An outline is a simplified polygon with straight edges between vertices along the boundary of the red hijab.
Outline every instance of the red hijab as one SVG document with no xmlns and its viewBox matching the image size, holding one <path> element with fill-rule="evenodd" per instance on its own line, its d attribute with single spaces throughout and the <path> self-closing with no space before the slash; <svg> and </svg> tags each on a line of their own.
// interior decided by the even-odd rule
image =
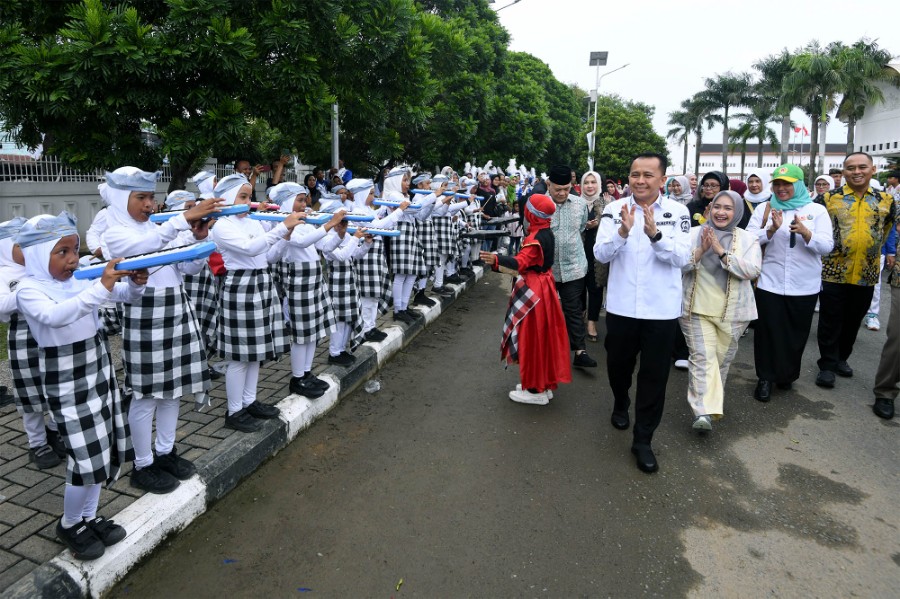
<svg viewBox="0 0 900 599">
<path fill-rule="evenodd" d="M 545 229 L 550 227 L 552 215 L 556 212 L 556 205 L 549 196 L 541 194 L 532 194 L 529 198 L 526 204 L 524 213 L 525 217 L 529 224 L 529 233 L 526 239 L 533 240 L 538 231 Z"/>
</svg>

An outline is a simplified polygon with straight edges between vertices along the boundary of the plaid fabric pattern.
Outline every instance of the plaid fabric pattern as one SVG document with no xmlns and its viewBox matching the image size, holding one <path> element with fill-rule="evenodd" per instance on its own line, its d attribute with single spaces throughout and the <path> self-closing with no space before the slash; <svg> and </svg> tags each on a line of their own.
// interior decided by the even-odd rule
<svg viewBox="0 0 900 599">
<path fill-rule="evenodd" d="M 528 287 L 522 277 L 517 277 L 514 283 L 504 324 L 501 342 L 501 358 L 510 363 L 518 363 L 518 326 L 531 310 L 540 301 Z"/>
<path fill-rule="evenodd" d="M 389 249 L 391 267 L 393 274 L 402 274 L 422 276 L 427 273 L 423 257 L 423 247 L 416 233 L 416 224 L 409 222 L 398 222 L 396 228 L 402 232 L 399 237 L 391 238 Z"/>
<path fill-rule="evenodd" d="M 228 272 L 220 295 L 221 301 L 218 348 L 221 359 L 248 362 L 258 362 L 272 360 L 289 351 L 290 341 L 285 330 L 284 317 L 267 269 L 242 269 Z"/>
<path fill-rule="evenodd" d="M 455 255 L 460 256 L 467 251 L 470 243 L 468 239 L 460 237 L 460 233 L 464 230 L 466 221 L 465 218 L 461 218 L 451 224 L 453 229 L 456 241 L 456 250 Z"/>
<path fill-rule="evenodd" d="M 286 296 L 286 292 L 284 282 L 290 275 L 288 274 L 289 268 L 289 264 L 285 262 L 280 261 L 269 264 L 268 268 L 272 283 L 279 298 L 283 300 Z"/>
<path fill-rule="evenodd" d="M 32 335 L 26 321 L 17 312 L 11 315 L 7 339 L 8 354 L 16 406 L 26 413 L 43 413 L 47 408 L 46 400 L 43 394 L 39 347 Z"/>
<path fill-rule="evenodd" d="M 383 238 L 375 236 L 371 247 L 366 254 L 354 261 L 357 291 L 360 297 L 373 298 L 390 301 L 391 291 L 391 285 L 386 263 Z"/>
<path fill-rule="evenodd" d="M 180 287 L 166 288 L 147 288 L 139 301 L 123 305 L 123 342 L 122 346 L 126 385 L 138 393 L 163 398 L 181 397 L 187 394 L 204 394 L 211 388 L 206 353 L 202 343 L 193 305 Z"/>
<path fill-rule="evenodd" d="M 134 458 L 126 415 L 123 410 L 121 397 L 105 341 L 98 332 L 94 337 L 63 346 L 40 348 L 41 367 L 44 373 L 43 384 L 49 407 L 59 428 L 60 435 L 64 438 L 67 455 L 66 482 L 78 486 L 115 481 L 122 464 Z"/>
<path fill-rule="evenodd" d="M 356 285 L 353 264 L 337 261 L 329 261 L 328 266 L 328 286 L 329 294 L 336 321 L 349 324 L 351 328 L 350 343 L 351 349 L 356 347 L 361 341 L 363 325 L 358 291 Z"/>
<path fill-rule="evenodd" d="M 99 308 L 98 315 L 101 329 L 107 338 L 113 336 L 121 334 L 122 330 L 122 304 L 112 304 L 108 305 L 103 305 Z"/>
<path fill-rule="evenodd" d="M 447 216 L 434 216 L 432 220 L 434 227 L 437 240 L 437 250 L 438 254 L 446 254 L 450 255 L 455 254 L 457 250 L 456 245 L 456 235 L 452 223 L 451 217 Z"/>
<path fill-rule="evenodd" d="M 188 299 L 192 302 L 199 327 L 200 336 L 208 357 L 215 353 L 217 338 L 218 311 L 219 307 L 218 287 L 207 264 L 197 275 L 184 275 L 183 289 Z"/>
<path fill-rule="evenodd" d="M 438 242 L 435 226 L 430 218 L 423 221 L 417 221 L 417 233 L 423 248 L 423 259 L 425 266 L 429 269 L 437 265 L 439 261 Z"/>
<path fill-rule="evenodd" d="M 294 343 L 304 343 L 316 342 L 328 336 L 335 323 L 334 313 L 325 287 L 321 265 L 317 262 L 289 263 L 278 263 L 284 287 L 286 312 L 290 322 L 291 337 Z"/>
</svg>

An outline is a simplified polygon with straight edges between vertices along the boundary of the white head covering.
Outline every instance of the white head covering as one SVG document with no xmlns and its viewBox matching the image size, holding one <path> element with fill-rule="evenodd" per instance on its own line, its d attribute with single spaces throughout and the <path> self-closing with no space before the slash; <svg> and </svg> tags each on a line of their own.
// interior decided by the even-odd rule
<svg viewBox="0 0 900 599">
<path fill-rule="evenodd" d="M 761 202 L 766 201 L 771 197 L 772 193 L 770 188 L 771 176 L 771 171 L 760 168 L 754 168 L 749 170 L 747 176 L 744 181 L 748 183 L 750 176 L 755 176 L 762 181 L 762 190 L 759 194 L 750 193 L 749 186 L 743 197 L 752 204 L 757 204 Z"/>
<path fill-rule="evenodd" d="M 816 178 L 814 182 L 813 189 L 810 193 L 810 196 L 814 198 L 818 195 L 815 190 L 815 183 L 821 180 L 825 181 L 828 186 L 828 191 L 834 190 L 834 181 L 832 177 L 828 175 L 821 175 Z M 876 181 L 874 178 L 871 183 L 874 188 Z"/>
<path fill-rule="evenodd" d="M 583 174 L 580 181 L 581 187 L 581 197 L 584 198 L 588 206 L 588 210 L 592 209 L 595 202 L 601 197 L 604 190 L 602 188 L 603 180 L 598 172 L 590 170 Z M 597 192 L 592 196 L 585 195 L 584 186 L 584 181 L 588 176 L 592 176 L 595 178 L 597 185 Z"/>
<path fill-rule="evenodd" d="M 870 181 L 870 186 L 876 191 L 884 191 L 884 187 L 879 180 L 873 177 Z M 834 187 L 832 178 L 831 185 L 832 183 L 831 189 L 835 188 Z M 830 175 L 828 178 L 831 179 Z"/>
<path fill-rule="evenodd" d="M 267 195 L 272 202 L 279 205 L 279 210 L 286 212 L 293 212 L 293 206 L 297 195 L 309 193 L 307 187 L 294 182 L 284 182 L 269 188 Z"/>
<path fill-rule="evenodd" d="M 249 181 L 243 174 L 235 173 L 221 179 L 216 185 L 214 189 L 215 196 L 225 200 L 224 205 L 233 205 L 235 201 L 236 197 L 243 185 L 250 185 Z"/>
<path fill-rule="evenodd" d="M 319 201 L 320 208 L 318 209 L 322 212 L 327 212 L 332 213 L 336 212 L 344 207 L 343 202 L 338 194 L 326 193 L 321 194 Z"/>
<path fill-rule="evenodd" d="M 197 186 L 201 194 L 212 194 L 215 186 L 215 173 L 208 171 L 200 171 L 191 179 Z"/>
<path fill-rule="evenodd" d="M 30 219 L 25 223 L 15 239 L 16 243 L 20 245 L 25 261 L 25 270 L 28 277 L 40 283 L 41 288 L 52 298 L 58 301 L 62 301 L 75 295 L 84 288 L 84 283 L 73 278 L 63 281 L 55 280 L 49 272 L 49 262 L 52 251 L 60 239 L 69 235 L 77 235 L 76 218 L 65 211 L 55 217 L 47 214 L 39 215 Z"/>
<path fill-rule="evenodd" d="M 389 194 L 395 194 L 399 196 L 403 196 L 402 187 L 402 181 L 403 177 L 408 171 L 407 167 L 393 167 L 384 180 L 383 187 L 385 198 Z"/>
<path fill-rule="evenodd" d="M 15 237 L 27 221 L 24 217 L 17 217 L 12 220 L 0 223 L 0 270 L 5 271 L 9 270 L 17 273 L 24 272 L 24 268 L 12 259 L 12 250 L 15 243 Z"/>
<path fill-rule="evenodd" d="M 368 212 L 366 205 L 370 190 L 374 188 L 374 181 L 370 179 L 364 179 L 356 178 L 351 180 L 347 184 L 347 188 L 353 195 L 353 210 L 356 211 Z"/>
<path fill-rule="evenodd" d="M 190 201 L 196 201 L 196 196 L 191 192 L 184 190 L 175 190 L 167 195 L 165 202 L 165 205 L 169 210 L 184 209 L 184 204 Z"/>
<path fill-rule="evenodd" d="M 106 188 L 100 192 L 109 202 L 109 219 L 111 224 L 135 230 L 140 230 L 147 227 L 155 227 L 154 223 L 136 221 L 128 212 L 128 205 L 131 192 L 136 191 L 155 191 L 158 174 L 144 171 L 135 167 L 127 166 L 106 173 Z"/>
</svg>

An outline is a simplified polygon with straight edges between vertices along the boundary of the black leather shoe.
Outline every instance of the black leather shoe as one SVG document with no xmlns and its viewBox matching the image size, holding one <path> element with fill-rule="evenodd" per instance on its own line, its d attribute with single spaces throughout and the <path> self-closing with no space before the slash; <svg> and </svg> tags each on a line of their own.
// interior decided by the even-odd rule
<svg viewBox="0 0 900 599">
<path fill-rule="evenodd" d="M 60 459 L 66 459 L 66 452 L 64 443 L 58 432 L 45 427 L 46 434 L 48 443 L 53 450 Z"/>
<path fill-rule="evenodd" d="M 610 421 L 613 427 L 619 430 L 627 430 L 630 425 L 630 420 L 628 412 L 616 412 L 614 411 L 611 416 Z"/>
<path fill-rule="evenodd" d="M 421 305 L 429 307 L 434 306 L 436 302 L 428 297 L 423 289 L 415 295 L 413 300 L 413 304 L 417 305 Z"/>
<path fill-rule="evenodd" d="M 225 427 L 233 430 L 237 430 L 241 432 L 249 433 L 258 431 L 262 425 L 261 421 L 252 417 L 245 409 L 242 409 L 232 415 L 226 415 L 225 420 Z"/>
<path fill-rule="evenodd" d="M 328 363 L 342 366 L 346 367 L 351 365 L 355 362 L 355 358 L 350 354 L 346 352 L 341 352 L 338 356 L 333 356 L 329 355 L 328 359 Z"/>
<path fill-rule="evenodd" d="M 459 284 L 463 283 L 463 281 L 459 274 L 454 273 L 454 274 L 446 277 L 445 279 L 445 283 L 455 284 Z"/>
<path fill-rule="evenodd" d="M 330 387 L 329 383 L 317 377 L 310 371 L 305 374 L 300 380 L 305 385 L 320 389 L 323 391 L 327 391 Z"/>
<path fill-rule="evenodd" d="M 853 376 L 853 370 L 846 361 L 839 361 L 836 366 L 835 370 L 836 374 L 842 377 L 848 378 Z"/>
<path fill-rule="evenodd" d="M 196 469 L 192 462 L 178 456 L 176 448 L 174 446 L 170 453 L 156 456 L 154 462 L 161 470 L 170 474 L 179 480 L 187 480 L 196 473 Z"/>
<path fill-rule="evenodd" d="M 395 311 L 392 318 L 396 321 L 403 322 L 407 324 L 414 322 L 414 317 L 405 310 L 403 311 Z"/>
<path fill-rule="evenodd" d="M 280 410 L 275 406 L 263 403 L 256 400 L 244 409 L 253 417 L 259 419 L 272 419 L 277 418 L 280 414 Z"/>
<path fill-rule="evenodd" d="M 883 419 L 892 419 L 894 415 L 894 401 L 890 399 L 877 398 L 873 407 L 873 413 Z"/>
<path fill-rule="evenodd" d="M 180 484 L 178 480 L 172 475 L 164 471 L 160 468 L 158 463 L 155 461 L 150 465 L 141 469 L 135 468 L 132 472 L 130 479 L 130 485 L 135 488 L 151 493 L 160 494 L 165 494 L 175 490 Z"/>
<path fill-rule="evenodd" d="M 127 536 L 127 532 L 122 526 L 118 525 L 112 520 L 108 520 L 100 516 L 87 520 L 83 521 L 94 533 L 97 538 L 102 542 L 104 546 L 111 546 L 121 541 Z"/>
<path fill-rule="evenodd" d="M 827 388 L 833 388 L 835 385 L 835 379 L 836 381 L 835 373 L 827 370 L 823 370 L 818 373 L 815 382 L 815 384 L 820 387 Z"/>
<path fill-rule="evenodd" d="M 324 395 L 324 391 L 321 387 L 315 386 L 302 377 L 292 377 L 289 386 L 289 392 L 306 397 L 309 399 L 316 399 Z"/>
<path fill-rule="evenodd" d="M 452 289 L 442 286 L 440 287 L 436 287 L 432 288 L 432 292 L 437 294 L 443 297 L 450 297 L 454 296 L 454 292 Z"/>
<path fill-rule="evenodd" d="M 638 469 L 646 473 L 652 473 L 657 471 L 659 467 L 655 456 L 650 446 L 642 445 L 634 445 L 631 450 L 635 456 Z"/>
<path fill-rule="evenodd" d="M 382 341 L 387 338 L 387 334 L 377 328 L 373 328 L 365 333 L 364 337 L 365 341 L 374 342 L 378 342 Z"/>
<path fill-rule="evenodd" d="M 771 392 L 771 385 L 770 381 L 760 379 L 754 391 L 754 398 L 762 402 L 767 402 L 770 400 Z"/>
<path fill-rule="evenodd" d="M 589 355 L 585 350 L 580 353 L 576 353 L 573 362 L 573 366 L 581 368 L 593 368 L 597 367 L 597 362 L 592 358 Z"/>
<path fill-rule="evenodd" d="M 780 390 L 787 391 L 792 389 L 792 383 L 790 382 L 786 382 L 782 383 L 776 383 L 776 387 Z"/>
<path fill-rule="evenodd" d="M 80 560 L 92 560 L 101 557 L 105 551 L 105 546 L 88 525 L 84 523 L 79 524 L 69 529 L 63 528 L 60 520 L 56 527 L 56 537 L 65 544 L 72 553 L 74 558 Z"/>
</svg>

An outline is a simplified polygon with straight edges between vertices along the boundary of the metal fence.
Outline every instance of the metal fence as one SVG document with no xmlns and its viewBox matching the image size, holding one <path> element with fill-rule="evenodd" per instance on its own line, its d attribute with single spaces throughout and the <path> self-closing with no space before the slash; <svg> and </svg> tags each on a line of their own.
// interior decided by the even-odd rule
<svg viewBox="0 0 900 599">
<path fill-rule="evenodd" d="M 78 170 L 63 164 L 57 157 L 45 156 L 35 160 L 29 156 L 9 155 L 0 159 L 0 181 L 19 182 L 61 183 L 66 182 L 102 182 L 105 178 L 103 169 L 99 169 L 88 171 Z M 304 168 L 285 167 L 283 181 L 301 182 L 300 178 L 311 169 Z M 215 164 L 215 172 L 218 179 L 234 173 L 233 164 Z M 164 165 L 160 168 L 161 174 L 158 182 L 169 184 L 172 180 L 171 166 Z M 271 176 L 271 172 L 262 172 L 257 179 L 257 183 L 264 185 Z"/>
</svg>

